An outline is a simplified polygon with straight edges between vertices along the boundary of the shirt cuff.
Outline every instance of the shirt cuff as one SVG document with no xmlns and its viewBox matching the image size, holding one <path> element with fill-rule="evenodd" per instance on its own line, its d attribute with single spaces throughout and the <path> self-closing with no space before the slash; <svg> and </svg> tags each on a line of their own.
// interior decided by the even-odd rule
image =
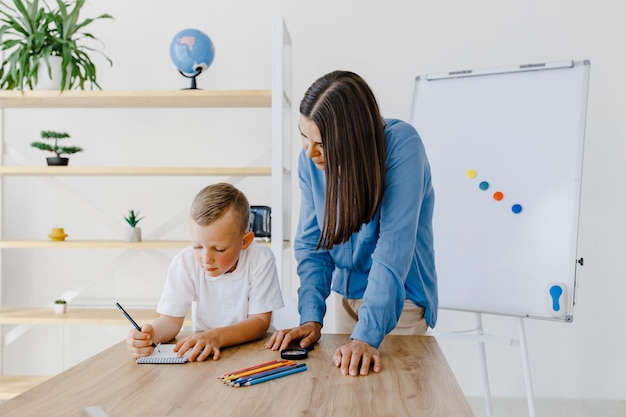
<svg viewBox="0 0 626 417">
<path fill-rule="evenodd" d="M 378 349 L 384 338 L 385 334 L 381 332 L 375 331 L 368 329 L 362 323 L 358 322 L 357 323 L 351 335 L 351 339 L 359 340 L 365 342 Z"/>
</svg>

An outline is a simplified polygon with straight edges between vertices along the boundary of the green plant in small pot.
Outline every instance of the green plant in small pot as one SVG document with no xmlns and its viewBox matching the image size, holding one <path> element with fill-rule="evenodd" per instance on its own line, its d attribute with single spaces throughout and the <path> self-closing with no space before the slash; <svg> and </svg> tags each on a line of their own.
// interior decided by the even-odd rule
<svg viewBox="0 0 626 417">
<path fill-rule="evenodd" d="M 128 215 L 124 217 L 124 218 L 130 227 L 127 233 L 127 241 L 134 242 L 140 242 L 142 239 L 141 232 L 141 228 L 137 227 L 138 222 L 144 218 L 139 216 L 139 211 L 135 212 L 135 211 L 131 209 Z"/>
<path fill-rule="evenodd" d="M 17 89 L 22 91 L 26 89 L 54 89 L 59 90 L 71 89 L 77 86 L 82 90 L 87 82 L 98 88 L 96 68 L 89 54 L 95 52 L 100 54 L 112 65 L 111 59 L 102 52 L 89 45 L 98 39 L 89 32 L 85 32 L 84 28 L 93 22 L 102 19 L 113 19 L 110 14 L 102 14 L 94 18 L 80 19 L 80 12 L 86 0 L 55 0 L 56 8 L 52 8 L 45 0 L 0 0 L 0 47 L 4 57 L 0 71 L 0 89 Z M 50 81 L 49 85 L 42 85 L 44 81 Z"/>
<path fill-rule="evenodd" d="M 49 166 L 58 165 L 63 166 L 67 166 L 69 162 L 69 158 L 61 156 L 63 155 L 71 155 L 83 151 L 82 148 L 75 146 L 59 146 L 57 141 L 64 139 L 70 138 L 69 134 L 65 132 L 47 131 L 41 131 L 40 135 L 43 140 L 54 140 L 53 144 L 38 141 L 30 143 L 32 147 L 42 150 L 52 152 L 57 156 L 53 157 L 49 157 L 46 159 Z"/>
<path fill-rule="evenodd" d="M 63 299 L 56 299 L 54 303 L 54 309 L 55 313 L 60 314 L 64 314 L 67 310 L 67 302 Z"/>
</svg>

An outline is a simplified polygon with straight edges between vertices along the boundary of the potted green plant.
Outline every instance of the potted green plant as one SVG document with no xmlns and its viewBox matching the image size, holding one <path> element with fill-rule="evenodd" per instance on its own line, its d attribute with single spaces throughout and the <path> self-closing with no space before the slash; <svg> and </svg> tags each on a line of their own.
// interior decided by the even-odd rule
<svg viewBox="0 0 626 417">
<path fill-rule="evenodd" d="M 85 27 L 98 19 L 113 19 L 110 14 L 102 14 L 94 18 L 80 19 L 80 12 L 86 0 L 56 0 L 56 8 L 50 7 L 45 0 L 12 0 L 12 5 L 7 1 L 0 0 L 0 47 L 4 55 L 0 72 L 0 89 L 35 89 L 41 78 L 51 79 L 53 75 L 54 62 L 57 62 L 60 79 L 53 88 L 63 90 L 78 87 L 83 90 L 86 82 L 98 88 L 96 67 L 88 53 L 99 52 L 112 66 L 112 60 L 101 51 L 83 42 L 99 41 L 93 34 L 84 31 Z"/>
<path fill-rule="evenodd" d="M 41 138 L 45 140 L 54 140 L 54 145 L 44 142 L 35 141 L 31 143 L 31 147 L 37 148 L 41 150 L 53 152 L 56 156 L 47 158 L 47 165 L 59 165 L 66 166 L 69 162 L 69 158 L 63 157 L 60 155 L 68 155 L 83 151 L 82 148 L 75 146 L 58 146 L 58 140 L 70 138 L 69 134 L 65 132 L 47 131 L 41 131 L 40 134 Z"/>
<path fill-rule="evenodd" d="M 124 218 L 130 227 L 127 233 L 127 241 L 134 242 L 140 242 L 142 239 L 141 232 L 141 228 L 137 227 L 138 222 L 144 218 L 139 216 L 139 211 L 135 212 L 132 208 L 129 212 L 128 216 L 125 216 Z"/>
<path fill-rule="evenodd" d="M 60 314 L 64 314 L 67 310 L 67 302 L 63 299 L 56 299 L 54 303 L 54 309 L 55 313 Z"/>
</svg>

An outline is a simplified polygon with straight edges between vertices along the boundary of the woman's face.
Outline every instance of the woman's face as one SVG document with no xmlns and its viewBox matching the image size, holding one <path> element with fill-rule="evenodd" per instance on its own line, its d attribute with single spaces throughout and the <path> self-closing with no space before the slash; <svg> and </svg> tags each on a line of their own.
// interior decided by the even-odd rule
<svg viewBox="0 0 626 417">
<path fill-rule="evenodd" d="M 300 115 L 298 127 L 300 131 L 303 146 L 307 156 L 310 158 L 319 169 L 324 170 L 324 159 L 322 145 L 322 138 L 319 129 L 312 119 L 302 115 Z"/>
</svg>

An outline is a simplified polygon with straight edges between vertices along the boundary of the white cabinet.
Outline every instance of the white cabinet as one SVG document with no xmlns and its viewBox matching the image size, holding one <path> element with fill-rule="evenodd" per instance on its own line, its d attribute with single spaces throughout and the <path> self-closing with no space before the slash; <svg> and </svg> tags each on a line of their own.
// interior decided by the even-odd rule
<svg viewBox="0 0 626 417">
<path fill-rule="evenodd" d="M 0 210 L 16 201 L 6 201 L 4 194 L 6 184 L 14 177 L 58 178 L 63 177 L 117 177 L 124 178 L 147 177 L 225 177 L 229 178 L 262 177 L 270 181 L 272 216 L 272 233 L 271 246 L 276 258 L 282 285 L 286 296 L 290 294 L 290 226 L 291 194 L 291 40 L 282 18 L 275 18 L 273 22 L 272 85 L 269 90 L 240 90 L 118 91 L 68 91 L 61 93 L 50 91 L 0 91 L 0 110 L 2 114 L 0 181 Z M 4 165 L 5 151 L 4 125 L 10 121 L 4 110 L 15 109 L 51 109 L 67 111 L 90 109 L 130 109 L 204 109 L 209 113 L 212 108 L 225 109 L 235 112 L 243 108 L 269 108 L 271 116 L 271 138 L 252 138 L 262 142 L 261 146 L 271 150 L 271 162 L 269 166 L 235 166 L 229 167 L 179 166 L 75 166 L 60 167 Z M 6 239 L 2 232 L 4 224 L 0 223 L 0 267 L 9 250 L 100 250 L 142 250 L 177 249 L 188 245 L 188 240 L 149 239 L 139 242 L 127 242 L 122 239 L 68 239 L 62 243 L 44 239 Z M 70 308 L 65 315 L 54 315 L 51 308 L 38 308 L 4 307 L 0 304 L 0 325 L 21 326 L 37 324 L 82 324 L 129 325 L 117 311 L 105 311 L 101 308 Z M 30 380 L 14 376 L 3 376 L 0 368 L 0 399 L 8 398 Z M 146 321 L 154 312 L 149 309 L 134 309 L 133 314 Z M 0 299 L 8 299 L 11 295 L 4 293 L 9 277 L 1 276 L 0 281 Z M 23 221 L 23 219 L 10 219 L 2 213 L 0 222 Z M 0 348 L 0 367 L 4 363 L 2 344 Z M 45 207 L 36 207 L 32 209 L 45 211 Z M 58 201 L 49 204 L 64 204 Z"/>
</svg>

